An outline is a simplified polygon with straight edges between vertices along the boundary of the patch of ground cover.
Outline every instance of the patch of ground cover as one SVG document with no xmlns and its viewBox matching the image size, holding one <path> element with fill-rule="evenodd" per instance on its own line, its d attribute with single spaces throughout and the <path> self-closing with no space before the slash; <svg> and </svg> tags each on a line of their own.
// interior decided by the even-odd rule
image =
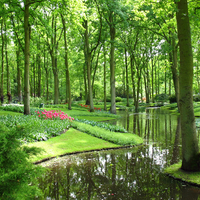
<svg viewBox="0 0 200 200">
<path fill-rule="evenodd" d="M 120 118 L 120 116 L 112 114 L 108 112 L 104 111 L 101 110 L 101 111 L 96 110 L 95 112 L 90 112 L 84 107 L 82 107 L 78 105 L 73 105 L 72 108 L 72 110 L 68 110 L 68 108 L 62 108 L 61 110 L 71 116 L 75 118 L 82 119 L 87 118 L 88 120 L 91 119 L 95 121 L 103 121 L 110 120 L 118 118 Z M 47 110 L 60 109 L 58 108 L 45 108 L 47 107 L 43 108 Z"/>
<path fill-rule="evenodd" d="M 81 152 L 85 151 L 102 149 L 119 147 L 121 145 L 114 144 L 98 138 L 93 137 L 85 133 L 79 131 L 72 128 L 70 128 L 67 132 L 57 137 L 52 138 L 46 141 L 43 141 L 34 143 L 30 143 L 29 142 L 28 147 L 39 147 L 45 150 L 42 154 L 35 156 L 32 157 L 31 160 L 33 162 L 44 159 L 45 158 L 55 157 L 64 154 L 77 152 Z"/>
<path fill-rule="evenodd" d="M 88 124 L 86 124 L 79 122 L 73 121 L 71 125 L 72 125 L 72 127 L 76 129 L 89 134 L 95 137 L 97 137 L 110 142 L 114 142 L 113 143 L 125 146 L 130 145 L 136 145 L 141 144 L 143 143 L 143 139 L 136 135 L 131 133 L 123 133 L 110 131 L 96 126 L 92 126 Z"/>
<path fill-rule="evenodd" d="M 181 162 L 178 163 L 173 165 L 172 165 L 165 169 L 164 172 L 165 173 L 170 176 L 174 178 L 188 183 L 193 185 L 200 186 L 200 172 L 187 172 L 180 169 L 181 167 Z"/>
<path fill-rule="evenodd" d="M 38 177 L 45 173 L 46 170 L 29 162 L 28 159 L 31 155 L 36 154 L 40 152 L 38 149 L 34 148 L 22 147 L 19 139 L 22 134 L 26 134 L 22 128 L 18 127 L 10 128 L 4 126 L 0 123 L 0 199 L 11 200 L 13 199 L 18 200 L 32 199 L 36 196 L 42 195 L 42 193 L 38 187 Z"/>
<path fill-rule="evenodd" d="M 12 116 L 18 115 L 22 115 L 22 113 L 18 113 L 10 111 L 8 111 L 0 110 L 0 115 L 14 115 Z"/>
<path fill-rule="evenodd" d="M 77 119 L 82 120 L 80 119 L 84 120 L 87 119 L 85 120 L 99 121 L 97 122 L 103 121 L 114 120 L 117 118 L 115 117 L 116 118 L 111 117 L 107 117 L 95 116 L 78 116 Z"/>
<path fill-rule="evenodd" d="M 64 130 L 68 129 L 70 125 L 70 121 L 68 120 L 63 121 L 59 120 L 43 120 L 38 117 L 39 116 L 34 115 L 30 116 L 22 115 L 14 115 L 16 116 L 10 115 L 0 115 L 0 123 L 5 126 L 11 128 L 15 127 L 19 127 L 23 128 L 26 132 L 26 134 L 22 135 L 20 139 L 25 142 L 29 142 L 45 140 L 49 139 L 49 138 L 57 136 L 61 134 Z"/>
<path fill-rule="evenodd" d="M 110 131 L 116 132 L 120 132 L 125 133 L 127 132 L 126 129 L 123 128 L 123 127 L 115 125 L 107 124 L 109 123 L 100 122 L 92 120 L 88 120 L 88 118 L 84 119 L 76 119 L 75 121 L 81 122 L 85 124 L 88 124 L 94 126 L 100 127 Z"/>
</svg>

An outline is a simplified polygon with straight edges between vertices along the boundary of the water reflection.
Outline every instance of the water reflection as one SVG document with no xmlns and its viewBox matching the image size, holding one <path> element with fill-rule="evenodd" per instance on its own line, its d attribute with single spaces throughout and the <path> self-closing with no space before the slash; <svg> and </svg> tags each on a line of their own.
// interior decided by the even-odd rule
<svg viewBox="0 0 200 200">
<path fill-rule="evenodd" d="M 166 176 L 161 171 L 170 164 L 178 162 L 180 159 L 181 148 L 180 143 L 180 122 L 177 116 L 167 115 L 158 110 L 147 110 L 146 113 L 139 114 L 125 113 L 123 120 L 116 121 L 115 123 L 123 126 L 131 132 L 136 133 L 145 139 L 145 144 L 144 146 L 125 149 L 82 154 L 74 156 L 68 156 L 43 163 L 45 166 L 49 167 L 49 171 L 40 181 L 40 186 L 45 194 L 44 199 L 98 199 L 109 199 L 118 200 L 135 199 L 139 200 L 160 199 L 168 199 L 197 200 L 200 196 L 200 192 L 199 188 L 188 186 L 180 182 Z"/>
</svg>

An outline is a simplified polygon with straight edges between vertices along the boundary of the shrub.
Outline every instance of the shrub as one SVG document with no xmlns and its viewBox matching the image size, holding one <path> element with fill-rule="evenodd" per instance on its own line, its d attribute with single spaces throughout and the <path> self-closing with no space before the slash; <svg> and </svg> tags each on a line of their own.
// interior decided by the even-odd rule
<svg viewBox="0 0 200 200">
<path fill-rule="evenodd" d="M 7 111 L 17 112 L 20 113 L 24 113 L 24 106 L 20 106 L 16 105 L 12 106 L 14 105 L 8 105 L 0 107 L 0 109 Z M 34 115 L 36 110 L 39 110 L 36 108 L 30 108 L 30 112 L 33 116 Z"/>
<path fill-rule="evenodd" d="M 156 95 L 154 99 L 159 102 L 166 102 L 169 98 L 170 97 L 166 94 L 160 94 Z"/>
<path fill-rule="evenodd" d="M 115 125 L 108 124 L 103 122 L 99 122 L 88 120 L 80 119 L 76 119 L 76 121 L 81 122 L 87 124 L 89 124 L 93 126 L 97 126 L 105 129 L 110 131 L 117 132 L 121 132 L 125 133 L 127 132 L 126 129 L 123 128 L 123 127 Z"/>
<path fill-rule="evenodd" d="M 169 97 L 170 105 L 172 103 L 176 103 L 177 102 L 176 95 L 172 95 Z"/>
<path fill-rule="evenodd" d="M 197 94 L 193 96 L 193 101 L 197 102 L 200 101 L 200 95 L 198 94 Z"/>
<path fill-rule="evenodd" d="M 39 107 L 41 103 L 45 103 L 45 99 L 44 98 L 36 97 L 30 97 L 30 106 L 35 107 Z"/>
<path fill-rule="evenodd" d="M 38 154 L 41 150 L 37 148 L 21 147 L 19 139 L 25 133 L 23 127 L 16 126 L 15 128 L 9 129 L 1 125 L 0 126 L 0 199 L 9 199 L 14 200 L 29 199 L 33 199 L 34 197 L 42 194 L 37 185 L 37 179 L 44 171 L 44 169 L 38 166 L 36 166 L 28 162 L 29 155 L 33 155 Z"/>
<path fill-rule="evenodd" d="M 73 122 L 72 125 L 72 127 L 86 133 L 91 135 L 102 139 L 116 144 L 123 145 L 129 145 L 142 144 L 143 142 L 142 138 L 134 134 L 128 133 L 118 133 L 107 130 L 105 130 L 101 128 L 94 126 L 94 127 L 90 125 L 78 122 Z"/>
<path fill-rule="evenodd" d="M 122 102 L 122 98 L 120 97 L 116 97 L 115 101 L 116 99 L 116 102 Z"/>
<path fill-rule="evenodd" d="M 70 121 L 68 120 L 62 120 L 64 121 L 58 120 L 41 120 L 39 117 L 35 116 L 27 116 L 23 115 L 15 116 L 8 115 L 6 116 L 0 116 L 0 123 L 9 128 L 13 128 L 17 126 L 19 127 L 23 127 L 26 134 L 22 135 L 19 139 L 22 141 L 27 142 L 46 140 L 52 137 L 59 136 L 62 132 L 70 127 Z"/>
</svg>

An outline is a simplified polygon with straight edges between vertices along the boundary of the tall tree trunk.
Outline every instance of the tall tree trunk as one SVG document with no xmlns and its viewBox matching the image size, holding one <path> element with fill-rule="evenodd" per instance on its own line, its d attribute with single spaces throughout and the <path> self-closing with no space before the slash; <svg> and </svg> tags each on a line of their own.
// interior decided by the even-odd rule
<svg viewBox="0 0 200 200">
<path fill-rule="evenodd" d="M 172 52 L 169 53 L 169 59 L 171 64 L 171 68 L 173 81 L 175 92 L 176 98 L 177 100 L 178 110 L 180 110 L 179 101 L 179 77 L 177 67 L 178 69 L 177 64 L 177 47 L 175 45 L 175 40 L 173 36 L 172 38 L 172 43 L 171 41 L 172 48 Z"/>
<path fill-rule="evenodd" d="M 64 35 L 65 51 L 65 60 L 66 76 L 66 100 L 68 104 L 68 108 L 69 110 L 73 109 L 71 107 L 71 93 L 70 78 L 69 72 L 68 57 L 68 49 L 67 44 L 66 31 L 65 20 L 63 15 L 61 13 L 62 22 L 64 31 Z"/>
<path fill-rule="evenodd" d="M 0 89 L 1 95 L 2 98 L 4 94 L 4 89 L 3 91 L 4 87 L 4 35 L 3 31 L 4 21 L 2 18 L 1 23 L 1 32 L 2 44 L 1 53 L 2 57 L 1 60 L 2 58 L 1 67 L 1 87 Z"/>
<path fill-rule="evenodd" d="M 106 57 L 105 44 L 104 45 L 104 49 L 103 47 L 104 51 L 104 110 L 106 111 L 107 110 L 106 103 Z"/>
<path fill-rule="evenodd" d="M 10 81 L 10 71 L 8 59 L 8 54 L 7 47 L 8 39 L 6 39 L 5 46 L 5 51 L 6 61 L 7 75 L 7 93 L 10 93 L 11 95 Z M 5 25 L 5 30 L 6 28 L 6 23 Z"/>
<path fill-rule="evenodd" d="M 151 59 L 152 71 L 151 77 L 152 81 L 152 103 L 154 103 L 154 68 L 153 55 Z"/>
<path fill-rule="evenodd" d="M 136 106 L 136 97 L 135 84 L 134 79 L 135 75 L 134 64 L 134 59 L 132 53 L 130 58 L 131 60 L 130 59 L 131 67 L 131 78 L 132 82 L 133 94 L 134 105 Z"/>
<path fill-rule="evenodd" d="M 54 104 L 58 104 L 59 100 L 59 81 L 58 76 L 57 59 L 57 50 L 58 46 L 56 38 L 57 40 L 57 37 L 56 20 L 53 15 L 52 24 L 52 29 L 54 33 L 54 34 L 51 38 L 51 44 L 52 48 L 50 49 L 50 53 L 52 62 L 52 66 L 54 78 Z"/>
<path fill-rule="evenodd" d="M 128 67 L 127 56 L 127 52 L 125 47 L 125 60 L 126 74 L 126 91 L 127 103 L 127 107 L 129 107 L 129 86 L 128 73 Z"/>
<path fill-rule="evenodd" d="M 89 105 L 88 95 L 87 86 L 87 79 L 86 72 L 87 74 L 86 69 L 86 61 L 85 64 L 83 66 L 84 79 L 85 93 L 85 104 L 88 105 Z"/>
<path fill-rule="evenodd" d="M 95 66 L 93 75 L 92 80 L 92 92 L 94 88 L 94 85 L 95 77 L 98 66 L 99 57 L 101 48 L 101 46 L 100 46 L 97 56 L 97 58 Z"/>
<path fill-rule="evenodd" d="M 38 47 L 39 53 L 37 55 L 37 59 L 38 73 L 38 80 L 37 84 L 38 88 L 37 89 L 37 93 L 38 97 L 41 97 L 41 65 L 40 50 L 40 39 L 39 37 L 39 42 Z"/>
<path fill-rule="evenodd" d="M 177 21 L 178 35 L 180 50 L 180 76 L 179 80 L 180 92 L 180 112 L 181 122 L 182 144 L 182 169 L 189 171 L 200 171 L 200 161 L 198 151 L 199 153 L 196 131 L 195 119 L 194 115 L 193 104 L 193 60 L 191 40 L 190 26 L 188 12 L 188 7 L 187 0 L 181 0 L 177 2 L 178 10 L 176 14 Z"/>
<path fill-rule="evenodd" d="M 114 114 L 116 114 L 116 104 L 115 100 L 116 96 L 115 87 L 115 62 L 114 55 L 115 45 L 114 47 L 115 37 L 116 32 L 115 25 L 113 23 L 113 13 L 111 13 L 109 18 L 110 26 L 110 36 L 111 42 L 110 59 L 110 78 L 111 94 L 111 107 L 110 112 Z"/>
<path fill-rule="evenodd" d="M 22 101 L 22 91 L 21 76 L 20 61 L 20 49 L 18 46 L 18 50 L 16 52 L 17 56 L 16 54 L 17 58 L 17 90 L 18 102 L 21 103 Z"/>
<path fill-rule="evenodd" d="M 47 57 L 47 63 L 46 61 L 45 46 L 44 47 L 44 67 L 46 75 L 45 81 L 46 85 L 46 101 L 48 101 L 49 97 L 49 84 L 48 79 L 49 75 L 48 64 L 48 54 Z"/>
<path fill-rule="evenodd" d="M 85 31 L 85 42 L 86 52 L 86 56 L 87 62 L 86 60 L 87 66 L 87 72 L 88 88 L 89 92 L 90 108 L 90 112 L 94 112 L 93 97 L 91 82 L 91 65 L 90 67 L 91 61 L 91 54 L 89 46 L 89 42 L 88 27 L 88 22 L 86 19 L 84 23 Z"/>
<path fill-rule="evenodd" d="M 24 51 L 25 56 L 24 79 L 24 113 L 25 115 L 29 115 L 30 113 L 30 97 L 29 80 L 29 65 L 30 47 L 30 35 L 29 18 L 29 8 L 30 4 L 29 0 L 26 0 L 25 3 L 24 19 L 24 23 L 25 41 L 25 53 Z"/>
<path fill-rule="evenodd" d="M 33 71 L 33 87 L 34 99 L 36 96 L 36 70 L 35 63 L 36 65 L 35 57 L 33 54 L 33 61 L 32 65 Z"/>
<path fill-rule="evenodd" d="M 148 62 L 147 65 L 146 77 L 147 81 L 146 79 L 147 86 L 146 84 L 146 103 L 149 103 L 150 101 L 150 90 L 151 92 L 150 87 L 149 73 Z M 141 99 L 142 101 L 142 98 Z"/>
</svg>

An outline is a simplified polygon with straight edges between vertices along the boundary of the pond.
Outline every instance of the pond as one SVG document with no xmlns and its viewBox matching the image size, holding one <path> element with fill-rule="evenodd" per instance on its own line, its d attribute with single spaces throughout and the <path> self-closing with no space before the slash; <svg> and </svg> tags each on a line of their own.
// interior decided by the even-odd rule
<svg viewBox="0 0 200 200">
<path fill-rule="evenodd" d="M 195 200 L 200 199 L 200 188 L 194 187 L 173 179 L 163 174 L 163 169 L 171 164 L 178 162 L 181 158 L 180 131 L 180 121 L 176 115 L 172 115 L 165 111 L 158 109 L 148 109 L 143 113 L 136 114 L 129 112 L 118 112 L 123 117 L 116 121 L 110 122 L 122 126 L 131 132 L 135 133 L 144 138 L 145 145 L 136 147 L 90 153 L 84 153 L 77 155 L 71 155 L 49 161 L 42 164 L 50 169 L 46 175 L 40 179 L 40 187 L 44 192 L 44 198 L 49 200 L 54 199 L 78 199 L 83 200 L 88 199 L 101 200 L 106 199 L 119 200 L 134 199 L 138 200 L 161 199 L 168 199 Z"/>
</svg>

